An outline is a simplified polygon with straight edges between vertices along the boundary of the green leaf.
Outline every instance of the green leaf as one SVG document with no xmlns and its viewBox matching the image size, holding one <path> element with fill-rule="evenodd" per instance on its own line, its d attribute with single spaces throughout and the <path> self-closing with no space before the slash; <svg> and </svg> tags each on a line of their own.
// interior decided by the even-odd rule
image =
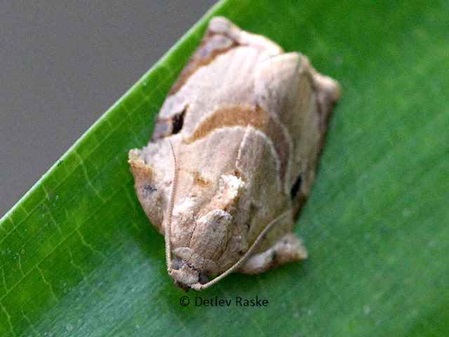
<svg viewBox="0 0 449 337">
<path fill-rule="evenodd" d="M 448 3 L 441 1 L 312 1 L 231 0 L 221 2 L 120 99 L 49 171 L 0 222 L 0 336 L 202 336 L 272 335 L 321 336 L 449 336 L 449 226 L 449 159 L 449 119 L 447 103 L 449 84 Z M 154 118 L 170 86 L 199 41 L 208 18 L 216 14 L 225 15 L 245 29 L 268 36 L 289 51 L 301 51 L 309 57 L 318 70 L 339 80 L 343 88 L 343 97 L 334 115 L 316 183 L 296 230 L 305 240 L 311 256 L 306 262 L 287 265 L 259 276 L 232 275 L 202 293 L 185 293 L 174 287 L 165 267 L 163 238 L 149 224 L 136 199 L 126 154 L 130 148 L 143 146 L 150 137 Z M 195 297 L 215 298 L 234 300 L 235 296 L 268 299 L 268 307 L 195 307 Z M 179 304 L 181 296 L 188 296 L 192 303 L 186 308 Z"/>
</svg>

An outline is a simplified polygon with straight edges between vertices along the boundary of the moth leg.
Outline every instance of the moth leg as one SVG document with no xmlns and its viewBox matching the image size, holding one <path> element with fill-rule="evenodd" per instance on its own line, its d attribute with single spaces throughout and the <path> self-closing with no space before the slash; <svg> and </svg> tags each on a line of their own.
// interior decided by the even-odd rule
<svg viewBox="0 0 449 337">
<path fill-rule="evenodd" d="M 299 239 L 292 233 L 288 233 L 275 242 L 269 249 L 251 256 L 239 270 L 239 272 L 247 274 L 258 274 L 283 264 L 295 261 L 303 260 L 307 258 L 307 252 L 300 239 Z"/>
</svg>

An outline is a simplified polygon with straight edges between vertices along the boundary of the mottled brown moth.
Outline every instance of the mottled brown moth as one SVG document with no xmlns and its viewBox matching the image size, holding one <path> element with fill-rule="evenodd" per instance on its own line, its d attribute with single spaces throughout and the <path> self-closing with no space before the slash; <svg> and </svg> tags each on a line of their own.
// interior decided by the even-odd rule
<svg viewBox="0 0 449 337">
<path fill-rule="evenodd" d="M 135 180 L 135 188 L 139 200 L 150 221 L 165 237 L 168 272 L 179 287 L 201 290 L 214 284 L 232 272 L 257 274 L 284 263 L 305 259 L 307 253 L 300 240 L 293 234 L 292 229 L 314 181 L 317 162 L 323 146 L 329 116 L 339 96 L 339 86 L 336 81 L 317 72 L 304 55 L 294 52 L 284 53 L 280 46 L 262 36 L 243 31 L 225 18 L 217 17 L 212 19 L 201 43 L 169 93 L 159 113 L 151 140 L 142 150 L 130 150 L 129 161 Z"/>
</svg>

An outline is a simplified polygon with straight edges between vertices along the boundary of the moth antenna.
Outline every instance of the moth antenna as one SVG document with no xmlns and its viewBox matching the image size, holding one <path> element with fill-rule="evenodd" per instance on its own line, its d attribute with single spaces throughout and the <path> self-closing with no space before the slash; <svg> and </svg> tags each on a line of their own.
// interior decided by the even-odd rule
<svg viewBox="0 0 449 337">
<path fill-rule="evenodd" d="M 165 245 L 166 257 L 167 269 L 170 274 L 171 268 L 171 244 L 170 240 L 171 236 L 171 224 L 172 216 L 174 205 L 174 199 L 176 191 L 178 181 L 178 168 L 176 156 L 173 146 L 170 140 L 167 141 L 170 147 L 173 160 L 173 174 L 172 183 L 167 210 L 166 214 L 164 218 L 165 222 L 165 234 L 164 232 L 165 240 Z"/>
<path fill-rule="evenodd" d="M 246 253 L 231 267 L 227 270 L 210 281 L 204 284 L 195 285 L 197 284 L 192 285 L 192 289 L 197 290 L 202 290 L 207 288 L 215 284 L 225 277 L 227 276 L 236 270 L 247 260 L 263 237 L 273 226 L 275 224 L 284 217 L 288 215 L 291 215 L 291 211 L 288 211 L 281 214 L 270 222 L 258 236 Z"/>
<path fill-rule="evenodd" d="M 247 126 L 245 130 L 245 132 L 240 143 L 237 156 L 235 167 L 238 169 L 241 169 L 242 152 L 245 145 L 251 129 L 251 124 L 247 124 Z"/>
</svg>

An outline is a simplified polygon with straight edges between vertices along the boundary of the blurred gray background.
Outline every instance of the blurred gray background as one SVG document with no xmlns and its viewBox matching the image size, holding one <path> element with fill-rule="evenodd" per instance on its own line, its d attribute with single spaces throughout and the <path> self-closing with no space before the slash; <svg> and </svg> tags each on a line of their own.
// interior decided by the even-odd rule
<svg viewBox="0 0 449 337">
<path fill-rule="evenodd" d="M 14 0 L 0 0 L 0 218 L 12 206 L 83 133 L 87 128 L 157 61 L 208 8 L 214 4 L 214 0 L 183 0 L 87 1 L 36 0 L 32 1 Z"/>
</svg>

